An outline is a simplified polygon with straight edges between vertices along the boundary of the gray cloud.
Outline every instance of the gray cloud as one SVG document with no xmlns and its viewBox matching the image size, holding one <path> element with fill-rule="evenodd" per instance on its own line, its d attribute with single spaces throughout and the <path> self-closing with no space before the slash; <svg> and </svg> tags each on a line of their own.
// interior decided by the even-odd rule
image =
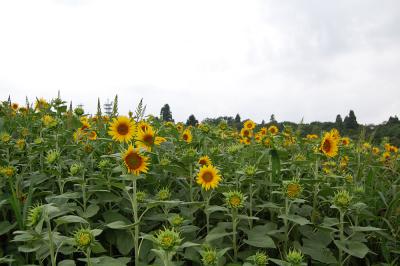
<svg viewBox="0 0 400 266">
<path fill-rule="evenodd" d="M 371 1 L 361 0 L 343 1 L 204 1 L 200 2 L 178 1 L 137 2 L 127 1 L 70 1 L 22 1 L 23 5 L 10 0 L 0 2 L 0 95 L 4 100 L 10 93 L 16 101 L 23 102 L 26 94 L 32 100 L 35 96 L 54 97 L 59 88 L 65 99 L 84 104 L 89 111 L 95 111 L 98 96 L 104 101 L 119 93 L 122 112 L 134 109 L 139 99 L 143 97 L 151 113 L 158 114 L 163 103 L 169 103 L 176 120 L 184 120 L 193 112 L 199 119 L 240 113 L 243 118 L 250 117 L 259 122 L 274 113 L 279 120 L 301 121 L 334 120 L 337 114 L 346 115 L 351 108 L 362 123 L 377 123 L 387 119 L 390 115 L 399 115 L 400 97 L 400 74 L 400 2 L 395 0 Z"/>
</svg>

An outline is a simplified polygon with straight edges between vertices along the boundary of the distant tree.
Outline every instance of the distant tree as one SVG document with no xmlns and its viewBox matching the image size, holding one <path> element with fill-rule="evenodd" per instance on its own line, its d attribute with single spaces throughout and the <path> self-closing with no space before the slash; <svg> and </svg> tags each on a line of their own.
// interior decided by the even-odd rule
<svg viewBox="0 0 400 266">
<path fill-rule="evenodd" d="M 397 116 L 393 116 L 395 117 L 390 116 L 389 119 L 386 124 L 389 125 L 396 124 L 400 122 L 398 117 Z"/>
<path fill-rule="evenodd" d="M 273 113 L 270 118 L 270 123 L 277 123 L 276 118 L 275 120 L 275 116 Z"/>
<path fill-rule="evenodd" d="M 262 119 L 261 126 L 264 126 L 265 125 L 265 121 L 263 120 Z"/>
<path fill-rule="evenodd" d="M 340 114 L 339 113 L 336 117 L 335 123 L 337 128 L 340 129 L 343 127 L 343 122 L 342 118 Z"/>
<path fill-rule="evenodd" d="M 29 101 L 27 95 L 26 97 L 26 106 L 29 110 L 30 106 Z"/>
<path fill-rule="evenodd" d="M 186 125 L 196 126 L 198 123 L 198 121 L 192 113 L 187 120 Z"/>
<path fill-rule="evenodd" d="M 241 122 L 241 118 L 239 114 L 237 114 L 234 119 L 235 123 L 240 124 Z"/>
<path fill-rule="evenodd" d="M 171 122 L 173 121 L 172 114 L 170 110 L 170 106 L 167 104 L 165 104 L 161 109 L 160 113 L 161 119 L 162 121 L 166 121 L 166 122 L 170 121 Z"/>
<path fill-rule="evenodd" d="M 114 99 L 112 112 L 111 115 L 111 116 L 115 117 L 118 116 L 118 95 L 116 94 Z"/>
<path fill-rule="evenodd" d="M 350 110 L 349 115 L 345 117 L 344 121 L 343 122 L 345 128 L 348 129 L 357 129 L 359 125 L 358 125 L 356 117 L 353 110 Z"/>
<path fill-rule="evenodd" d="M 98 97 L 97 110 L 96 116 L 98 117 L 101 117 L 102 115 L 101 107 L 100 103 L 100 99 Z"/>
</svg>

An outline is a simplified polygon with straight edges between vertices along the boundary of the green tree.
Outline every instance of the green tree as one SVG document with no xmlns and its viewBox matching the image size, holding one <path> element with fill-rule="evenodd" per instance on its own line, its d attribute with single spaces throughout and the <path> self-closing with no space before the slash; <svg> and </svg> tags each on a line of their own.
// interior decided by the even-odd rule
<svg viewBox="0 0 400 266">
<path fill-rule="evenodd" d="M 198 121 L 192 113 L 187 120 L 186 125 L 196 126 L 198 123 Z"/>
<path fill-rule="evenodd" d="M 97 110 L 96 116 L 98 117 L 101 117 L 102 115 L 101 107 L 100 103 L 100 99 L 98 97 Z"/>
<path fill-rule="evenodd" d="M 118 116 L 118 95 L 115 95 L 114 101 L 113 103 L 113 107 L 111 116 L 115 117 Z"/>
<path fill-rule="evenodd" d="M 346 129 L 357 129 L 359 125 L 358 126 L 357 120 L 355 114 L 353 110 L 350 110 L 349 115 L 345 117 L 343 124 Z"/>
<path fill-rule="evenodd" d="M 163 121 L 170 122 L 168 121 L 172 122 L 173 121 L 172 114 L 170 110 L 170 106 L 167 104 L 165 104 L 161 109 L 160 114 L 162 122 Z"/>
</svg>

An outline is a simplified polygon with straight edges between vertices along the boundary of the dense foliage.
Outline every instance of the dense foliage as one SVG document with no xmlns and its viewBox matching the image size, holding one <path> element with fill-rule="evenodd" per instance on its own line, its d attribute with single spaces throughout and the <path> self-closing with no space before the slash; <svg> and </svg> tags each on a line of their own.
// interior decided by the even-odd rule
<svg viewBox="0 0 400 266">
<path fill-rule="evenodd" d="M 49 102 L 38 98 L 34 106 L 3 102 L 0 108 L 0 263 L 11 265 L 108 265 L 256 265 L 398 265 L 400 253 L 400 184 L 398 148 L 384 139 L 370 143 L 362 133 L 358 139 L 349 138 L 339 131 L 329 128 L 322 132 L 304 133 L 304 127 L 283 125 L 273 120 L 269 126 L 257 125 L 250 119 L 241 124 L 239 115 L 231 121 L 221 120 L 215 125 L 206 122 L 192 127 L 173 122 L 169 106 L 164 106 L 161 119 L 145 116 L 142 102 L 127 116 L 118 113 L 118 105 L 115 100 L 111 117 L 102 115 L 100 107 L 96 116 L 85 115 L 82 108 L 69 108 L 59 97 Z"/>
</svg>

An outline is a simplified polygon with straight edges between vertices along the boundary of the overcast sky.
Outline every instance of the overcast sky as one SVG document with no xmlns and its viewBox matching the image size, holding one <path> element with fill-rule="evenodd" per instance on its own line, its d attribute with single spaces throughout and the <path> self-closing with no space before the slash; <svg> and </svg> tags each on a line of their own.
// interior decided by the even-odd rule
<svg viewBox="0 0 400 266">
<path fill-rule="evenodd" d="M 163 104 L 169 103 L 174 119 L 184 121 L 192 113 L 199 119 L 239 113 L 243 119 L 251 118 L 259 122 L 274 113 L 278 121 L 288 120 L 298 122 L 303 118 L 307 122 L 318 120 L 333 121 L 338 113 L 343 117 L 353 108 L 360 123 L 379 123 L 400 112 L 400 0 L 286 1 L 213 1 L 165 0 L 158 1 L 46 0 L 0 0 L 0 99 L 5 100 L 10 93 L 13 101 L 24 103 L 26 95 L 31 101 L 36 97 L 53 98 L 61 89 L 61 96 L 74 104 L 83 104 L 86 111 L 95 112 L 98 96 L 102 102 L 119 94 L 120 113 L 134 110 L 140 98 L 144 98 L 149 113 L 158 115 Z"/>
</svg>

